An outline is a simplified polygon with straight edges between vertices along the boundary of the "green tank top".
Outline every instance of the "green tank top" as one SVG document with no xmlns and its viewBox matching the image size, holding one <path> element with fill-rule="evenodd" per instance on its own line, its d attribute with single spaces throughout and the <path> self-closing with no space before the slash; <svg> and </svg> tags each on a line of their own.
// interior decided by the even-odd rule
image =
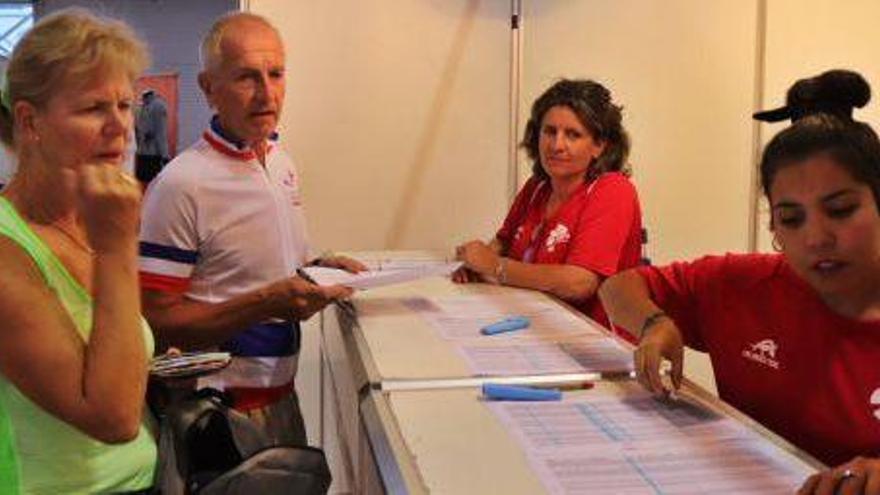
<svg viewBox="0 0 880 495">
<path fill-rule="evenodd" d="M 140 490 L 152 486 L 157 454 L 156 444 L 147 426 L 147 413 L 136 438 L 124 444 L 111 445 L 95 440 L 45 411 L 32 402 L 0 374 L 0 494 L 13 493 L 102 493 Z M 0 233 L 18 243 L 35 262 L 45 279 L 73 320 L 82 338 L 88 341 L 92 323 L 92 297 L 69 273 L 61 262 L 23 220 L 8 200 L 0 196 Z M 154 343 L 149 326 L 142 320 L 145 341 L 148 355 L 152 355 Z"/>
<path fill-rule="evenodd" d="M 0 403 L 0 494 L 14 494 L 19 493 L 19 485 L 18 476 L 19 470 L 18 461 L 13 448 L 12 433 L 8 417 Z"/>
</svg>

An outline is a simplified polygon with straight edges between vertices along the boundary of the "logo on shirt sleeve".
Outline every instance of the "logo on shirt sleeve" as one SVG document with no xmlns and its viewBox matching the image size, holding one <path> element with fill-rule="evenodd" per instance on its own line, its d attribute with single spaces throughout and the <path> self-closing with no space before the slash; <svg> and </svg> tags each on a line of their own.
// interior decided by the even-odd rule
<svg viewBox="0 0 880 495">
<path fill-rule="evenodd" d="M 776 358 L 778 347 L 777 343 L 772 339 L 765 339 L 752 344 L 748 344 L 742 351 L 742 356 L 747 359 L 756 362 L 774 369 L 779 369 L 779 363 Z"/>
</svg>

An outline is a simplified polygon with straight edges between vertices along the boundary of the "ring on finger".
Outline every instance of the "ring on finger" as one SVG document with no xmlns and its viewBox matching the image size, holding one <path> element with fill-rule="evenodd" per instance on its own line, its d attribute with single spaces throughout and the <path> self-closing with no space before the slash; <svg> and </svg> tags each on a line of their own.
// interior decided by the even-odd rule
<svg viewBox="0 0 880 495">
<path fill-rule="evenodd" d="M 852 469 L 850 468 L 846 468 L 842 473 L 840 477 L 841 482 L 842 481 L 850 478 L 854 478 L 858 476 L 858 474 Z"/>
</svg>

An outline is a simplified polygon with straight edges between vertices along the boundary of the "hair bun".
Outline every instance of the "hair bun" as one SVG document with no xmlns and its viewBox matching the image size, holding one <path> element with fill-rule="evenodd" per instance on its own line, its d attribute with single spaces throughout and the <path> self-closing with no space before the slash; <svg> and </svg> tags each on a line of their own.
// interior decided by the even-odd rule
<svg viewBox="0 0 880 495">
<path fill-rule="evenodd" d="M 789 89 L 786 100 L 794 120 L 814 113 L 830 113 L 842 118 L 851 119 L 853 108 L 861 108 L 869 102 L 871 95 L 871 90 L 869 84 L 859 73 L 847 70 L 836 69 L 827 71 L 817 76 L 800 80 Z"/>
</svg>

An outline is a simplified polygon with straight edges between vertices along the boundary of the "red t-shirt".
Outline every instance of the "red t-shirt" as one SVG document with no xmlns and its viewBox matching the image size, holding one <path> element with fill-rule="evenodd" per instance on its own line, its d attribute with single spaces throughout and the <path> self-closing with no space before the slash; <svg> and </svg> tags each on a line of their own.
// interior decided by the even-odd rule
<svg viewBox="0 0 880 495">
<path fill-rule="evenodd" d="M 812 288 L 796 275 L 781 255 L 730 255 L 707 257 L 688 263 L 676 263 L 662 268 L 646 267 L 638 269 L 650 288 L 654 301 L 676 321 L 687 346 L 710 353 L 720 397 L 772 430 L 829 465 L 837 465 L 858 455 L 877 456 L 880 452 L 880 321 L 865 322 L 848 319 L 831 311 Z"/>
<path fill-rule="evenodd" d="M 552 189 L 549 181 L 531 178 L 519 192 L 496 238 L 508 249 L 505 255 L 512 259 L 542 264 L 564 264 L 580 266 L 593 272 L 603 279 L 620 271 L 637 266 L 641 258 L 641 212 L 635 188 L 626 176 L 618 172 L 604 173 L 593 182 L 584 184 L 559 208 L 552 218 L 544 219 L 546 205 Z M 608 326 L 608 322 L 598 298 L 594 297 L 572 302 L 583 312 L 601 324 Z"/>
</svg>

